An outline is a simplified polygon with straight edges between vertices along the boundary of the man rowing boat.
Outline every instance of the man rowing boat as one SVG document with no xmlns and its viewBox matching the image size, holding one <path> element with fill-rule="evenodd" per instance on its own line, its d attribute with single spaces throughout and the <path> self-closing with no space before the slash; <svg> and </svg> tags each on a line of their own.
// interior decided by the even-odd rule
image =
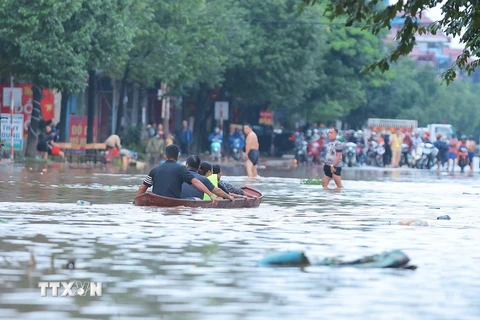
<svg viewBox="0 0 480 320">
<path fill-rule="evenodd" d="M 212 204 L 217 205 L 218 201 L 213 195 L 211 191 L 184 166 L 177 164 L 179 152 L 179 147 L 173 144 L 165 147 L 165 162 L 153 168 L 147 176 L 135 195 L 139 195 L 145 193 L 148 188 L 153 186 L 153 193 L 163 196 L 173 198 L 181 198 L 182 185 L 184 182 L 192 185 L 202 192 L 203 192 L 210 196 Z"/>
</svg>

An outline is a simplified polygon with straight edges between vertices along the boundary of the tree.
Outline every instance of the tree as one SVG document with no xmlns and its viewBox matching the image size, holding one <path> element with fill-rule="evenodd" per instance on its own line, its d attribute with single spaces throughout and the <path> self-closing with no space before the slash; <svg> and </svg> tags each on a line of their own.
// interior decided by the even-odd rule
<svg viewBox="0 0 480 320">
<path fill-rule="evenodd" d="M 406 55 L 412 51 L 417 36 L 427 33 L 435 34 L 440 31 L 444 32 L 447 36 L 460 37 L 460 41 L 465 44 L 463 52 L 456 60 L 453 66 L 446 71 L 443 75 L 444 80 L 448 83 L 455 79 L 457 72 L 457 67 L 461 70 L 466 70 L 469 75 L 478 67 L 479 61 L 475 59 L 480 52 L 480 39 L 478 35 L 480 31 L 480 18 L 476 2 L 464 0 L 416 0 L 400 1 L 388 6 L 383 5 L 383 1 L 377 0 L 331 0 L 325 3 L 326 9 L 324 14 L 332 20 L 339 17 L 346 18 L 345 26 L 351 26 L 358 23 L 374 34 L 378 34 L 387 28 L 391 28 L 391 23 L 398 13 L 406 20 L 396 37 L 398 44 L 394 50 L 385 57 L 372 64 L 370 69 L 378 68 L 383 71 L 388 70 L 390 63 L 397 61 L 400 57 Z M 421 25 L 419 21 L 424 11 L 438 6 L 442 8 L 443 17 L 428 26 Z M 303 4 L 300 9 L 305 10 L 307 6 L 323 3 L 323 1 L 313 0 L 302 0 Z"/>
<path fill-rule="evenodd" d="M 344 118 L 361 106 L 366 104 L 368 91 L 382 86 L 385 82 L 387 77 L 376 72 L 366 74 L 362 73 L 363 69 L 380 57 L 383 47 L 380 39 L 359 28 L 347 28 L 337 25 L 329 25 L 324 32 L 327 38 L 325 45 L 326 51 L 316 59 L 321 62 L 317 74 L 320 74 L 319 80 L 310 92 L 310 96 L 306 105 L 309 110 L 309 118 L 320 119 L 327 121 Z"/>
<path fill-rule="evenodd" d="M 239 3 L 246 12 L 245 19 L 245 28 L 250 31 L 247 40 L 242 49 L 243 53 L 240 62 L 231 66 L 227 71 L 223 85 L 223 89 L 229 93 L 232 99 L 240 99 L 244 106 L 271 108 L 287 107 L 293 109 L 298 108 L 305 100 L 308 91 L 317 80 L 316 59 L 320 59 L 323 51 L 321 44 L 325 42 L 322 24 L 311 24 L 304 21 L 310 14 L 305 17 L 297 17 L 295 1 L 287 0 L 271 0 L 259 2 L 254 0 L 246 0 Z"/>
<path fill-rule="evenodd" d="M 60 1 L 50 0 L 27 1 L 5 0 L 0 3 L 0 53 L 5 63 L 2 67 L 5 72 L 28 79 L 33 83 L 33 108 L 26 149 L 26 156 L 35 156 L 36 152 L 37 132 L 40 115 L 41 88 L 56 88 L 63 91 L 77 92 L 84 87 L 83 79 L 86 75 L 85 66 L 88 56 L 84 54 L 85 50 L 85 42 L 90 36 L 90 24 L 86 23 L 76 25 L 74 32 L 66 33 L 63 25 L 74 19 L 76 13 L 81 7 L 81 1 L 71 0 Z"/>
<path fill-rule="evenodd" d="M 104 73 L 114 76 L 120 74 L 123 69 L 128 58 L 128 53 L 133 46 L 133 40 L 139 30 L 137 21 L 149 21 L 151 10 L 147 1 L 125 0 L 88 0 L 83 3 L 82 10 L 79 12 L 78 19 L 88 19 L 92 24 L 92 35 L 87 44 L 89 48 L 86 66 L 89 78 L 88 95 L 88 106 L 87 143 L 93 142 L 94 118 L 96 114 L 95 102 L 96 90 L 96 76 L 97 70 L 101 69 Z M 121 108 L 118 115 L 121 121 L 123 108 Z M 123 103 L 123 95 L 121 100 Z"/>
<path fill-rule="evenodd" d="M 142 32 L 137 35 L 134 40 L 135 46 L 130 50 L 122 81 L 123 88 L 130 81 L 146 86 L 152 86 L 156 83 L 163 82 L 167 83 L 169 88 L 169 95 L 188 94 L 197 101 L 195 133 L 196 138 L 202 135 L 204 123 L 208 113 L 206 108 L 211 89 L 218 85 L 222 81 L 226 68 L 234 63 L 243 52 L 242 47 L 247 30 L 244 29 L 242 11 L 234 0 L 187 0 L 183 1 L 167 0 L 151 2 L 154 14 L 152 19 L 148 23 L 140 22 Z"/>
</svg>

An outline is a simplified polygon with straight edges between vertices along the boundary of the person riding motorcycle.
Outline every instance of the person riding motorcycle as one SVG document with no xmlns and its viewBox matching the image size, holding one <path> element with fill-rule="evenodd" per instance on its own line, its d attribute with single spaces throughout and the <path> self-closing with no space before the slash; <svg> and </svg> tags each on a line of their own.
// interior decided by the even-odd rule
<svg viewBox="0 0 480 320">
<path fill-rule="evenodd" d="M 228 138 L 227 142 L 227 146 L 229 147 L 231 151 L 235 148 L 235 143 L 237 143 L 236 150 L 237 148 L 240 153 L 242 151 L 245 146 L 245 142 L 243 134 L 242 134 L 240 129 L 236 128 L 233 134 Z"/>
<path fill-rule="evenodd" d="M 437 169 L 440 170 L 440 167 L 444 168 L 444 166 L 447 161 L 448 152 L 448 148 L 449 148 L 447 143 L 443 138 L 441 133 L 437 133 L 436 136 L 437 139 L 434 145 L 438 150 L 437 157 Z"/>
<path fill-rule="evenodd" d="M 412 151 L 413 147 L 413 141 L 411 137 L 409 132 L 407 131 L 406 130 L 405 135 L 403 140 L 403 144 L 404 143 L 408 145 L 407 153 L 410 153 Z"/>
<path fill-rule="evenodd" d="M 216 137 L 223 141 L 223 131 L 222 133 L 218 127 L 215 127 L 213 132 L 209 135 L 208 141 L 211 142 L 212 142 L 212 141 L 217 134 L 218 136 L 219 137 Z"/>
</svg>

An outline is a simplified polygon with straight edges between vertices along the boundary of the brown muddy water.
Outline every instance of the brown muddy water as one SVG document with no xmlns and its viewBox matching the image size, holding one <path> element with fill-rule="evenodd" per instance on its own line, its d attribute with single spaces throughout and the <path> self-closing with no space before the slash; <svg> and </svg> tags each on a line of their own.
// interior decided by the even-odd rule
<svg viewBox="0 0 480 320">
<path fill-rule="evenodd" d="M 318 186 L 303 185 L 300 178 L 321 174 L 320 167 L 290 169 L 274 168 L 260 171 L 262 178 L 250 181 L 238 174 L 244 174 L 242 167 L 225 167 L 226 179 L 238 185 L 247 184 L 262 191 L 266 195 L 260 208 L 226 210 L 180 208 L 168 209 L 135 207 L 130 203 L 144 173 L 112 174 L 96 171 L 50 167 L 42 174 L 42 166 L 0 165 L 0 319 L 348 319 L 480 319 L 480 250 L 479 175 L 459 174 L 450 175 L 416 170 L 345 170 L 345 189 L 339 193 L 324 191 Z M 312 261 L 327 257 L 352 259 L 393 249 L 402 249 L 418 270 L 336 268 L 315 266 L 304 268 L 260 268 L 256 263 L 268 252 L 282 250 L 303 250 Z M 38 282 L 102 282 L 102 296 L 61 297 L 62 287 L 57 297 L 52 297 L 50 288 L 42 298 Z M 398 221 L 416 219 L 428 222 L 429 226 L 401 226 Z M 75 270 L 61 268 L 70 259 L 75 259 Z M 93 201 L 93 206 L 77 206 L 78 199 Z M 447 214 L 452 220 L 436 220 L 437 216 Z M 36 263 L 29 263 L 32 254 Z"/>
</svg>

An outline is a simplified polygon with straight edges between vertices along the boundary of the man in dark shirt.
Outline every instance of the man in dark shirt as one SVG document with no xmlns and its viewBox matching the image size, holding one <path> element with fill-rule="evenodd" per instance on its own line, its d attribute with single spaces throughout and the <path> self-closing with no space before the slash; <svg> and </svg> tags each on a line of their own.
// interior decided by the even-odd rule
<svg viewBox="0 0 480 320">
<path fill-rule="evenodd" d="M 234 201 L 234 197 L 228 194 L 221 189 L 214 186 L 207 177 L 204 176 L 197 173 L 199 167 L 201 162 L 199 157 L 195 155 L 192 155 L 187 158 L 186 163 L 186 167 L 191 174 L 205 185 L 207 189 L 217 196 Z M 182 184 L 181 198 L 191 198 L 191 197 L 203 199 L 204 195 L 204 191 L 200 190 L 193 185 L 186 183 Z"/>
<path fill-rule="evenodd" d="M 210 196 L 214 205 L 218 204 L 218 201 L 202 182 L 198 179 L 184 166 L 177 164 L 179 152 L 179 147 L 173 144 L 165 147 L 165 162 L 153 168 L 137 191 L 137 195 L 145 193 L 149 187 L 153 186 L 153 193 L 166 197 L 177 198 L 181 197 L 182 184 L 185 183 L 193 185 L 198 189 Z"/>
</svg>

